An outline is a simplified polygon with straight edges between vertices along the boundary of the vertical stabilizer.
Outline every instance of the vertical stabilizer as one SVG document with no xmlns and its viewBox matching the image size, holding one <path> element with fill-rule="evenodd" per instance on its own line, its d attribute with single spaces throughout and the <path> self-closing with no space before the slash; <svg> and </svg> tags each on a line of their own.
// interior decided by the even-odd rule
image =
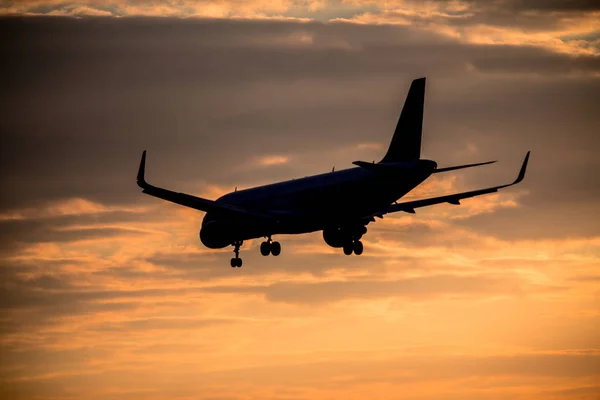
<svg viewBox="0 0 600 400">
<path fill-rule="evenodd" d="M 420 159 L 423 113 L 426 77 L 417 79 L 413 80 L 406 99 L 389 148 L 385 156 L 380 162 L 384 163 L 391 162 L 400 162 Z"/>
</svg>

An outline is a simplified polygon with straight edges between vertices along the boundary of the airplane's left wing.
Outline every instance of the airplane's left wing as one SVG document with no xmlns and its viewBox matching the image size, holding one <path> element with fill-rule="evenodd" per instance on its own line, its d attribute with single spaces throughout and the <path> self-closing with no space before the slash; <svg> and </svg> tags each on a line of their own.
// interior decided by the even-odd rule
<svg viewBox="0 0 600 400">
<path fill-rule="evenodd" d="M 143 189 L 143 193 L 184 206 L 207 212 L 214 212 L 227 215 L 234 217 L 250 218 L 273 222 L 277 222 L 277 219 L 272 215 L 254 210 L 250 210 L 234 205 L 222 203 L 207 199 L 173 191 L 153 186 L 145 181 L 145 171 L 146 151 L 144 151 L 141 160 L 137 176 L 137 185 Z"/>
<path fill-rule="evenodd" d="M 383 210 L 379 213 L 373 214 L 380 217 L 388 213 L 402 211 L 410 213 L 415 213 L 415 208 L 418 208 L 442 203 L 446 203 L 458 205 L 460 204 L 460 200 L 477 196 L 496 192 L 500 189 L 514 185 L 522 181 L 525 175 L 530 152 L 528 152 L 525 158 L 517 178 L 513 183 L 492 187 L 459 193 L 437 197 L 394 204 L 390 205 L 387 209 Z"/>
</svg>

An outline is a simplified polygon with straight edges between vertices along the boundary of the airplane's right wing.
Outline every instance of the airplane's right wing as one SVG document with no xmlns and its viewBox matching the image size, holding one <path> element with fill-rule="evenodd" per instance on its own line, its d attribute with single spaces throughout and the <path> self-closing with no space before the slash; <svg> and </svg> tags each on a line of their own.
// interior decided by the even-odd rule
<svg viewBox="0 0 600 400">
<path fill-rule="evenodd" d="M 458 205 L 460 204 L 460 200 L 477 196 L 496 192 L 500 189 L 514 185 L 522 181 L 525 175 L 530 152 L 528 152 L 525 158 L 517 178 L 513 183 L 492 187 L 459 193 L 437 197 L 394 204 L 390 205 L 387 209 L 383 210 L 379 213 L 375 213 L 374 216 L 382 217 L 383 215 L 388 213 L 402 211 L 410 213 L 415 213 L 415 208 L 429 206 L 442 203 L 446 203 Z"/>
</svg>

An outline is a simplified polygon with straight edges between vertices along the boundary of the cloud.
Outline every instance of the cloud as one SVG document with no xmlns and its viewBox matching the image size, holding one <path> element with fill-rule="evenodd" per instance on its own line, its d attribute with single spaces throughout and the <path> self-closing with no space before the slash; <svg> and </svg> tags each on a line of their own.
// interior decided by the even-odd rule
<svg viewBox="0 0 600 400">
<path fill-rule="evenodd" d="M 258 162 L 260 166 L 267 167 L 269 166 L 285 164 L 289 162 L 289 157 L 281 155 L 270 155 L 268 156 L 264 156 L 259 159 Z"/>
<path fill-rule="evenodd" d="M 54 57 L 55 51 L 13 21 L 6 21 L 7 34 L 18 37 L 25 53 L 14 52 L 2 69 L 7 76 L 15 76 L 1 99 L 10 117 L 4 123 L 2 171 L 14 171 L 3 179 L 9 195 L 2 198 L 5 209 L 23 208 L 42 202 L 66 201 L 63 193 L 97 204 L 125 207 L 141 198 L 134 180 L 141 148 L 149 148 L 148 180 L 182 191 L 200 191 L 199 176 L 206 183 L 231 188 L 252 186 L 259 177 L 244 166 L 258 154 L 264 154 L 264 142 L 272 155 L 301 156 L 303 164 L 285 169 L 273 168 L 273 181 L 350 166 L 348 160 L 382 156 L 362 149 L 338 155 L 335 148 L 372 141 L 386 147 L 412 73 L 431 74 L 426 111 L 424 153 L 441 162 L 459 162 L 458 151 L 468 144 L 478 143 L 480 153 L 504 160 L 517 148 L 532 148 L 531 183 L 538 182 L 545 167 L 564 168 L 586 177 L 596 161 L 589 155 L 596 127 L 591 117 L 595 95 L 597 64 L 592 56 L 573 57 L 513 46 L 464 45 L 435 35 L 417 34 L 411 28 L 257 22 L 223 22 L 124 20 L 108 20 L 102 23 L 106 34 L 98 35 L 93 21 L 37 20 L 57 33 L 72 30 L 62 41 L 66 57 Z M 257 45 L 246 37 L 276 37 L 296 32 L 309 32 L 315 43 L 344 41 L 355 50 Z M 591 164 L 568 163 L 564 155 L 578 152 Z M 162 139 L 167 130 L 185 142 L 188 150 L 183 152 L 176 141 Z M 492 134 L 477 134 L 490 129 L 504 138 L 502 147 Z M 47 65 L 44 70 L 31 70 L 28 63 Z M 591 121 L 580 128 L 565 121 Z M 230 48 L 224 52 L 208 37 L 218 37 L 218 44 Z M 198 157 L 206 164 L 205 171 L 197 171 Z M 503 171 L 504 163 L 484 171 Z M 77 101 L 88 93 L 94 93 L 86 102 Z M 563 133 L 567 130 L 577 138 L 572 141 Z M 99 43 L 92 50 L 84 45 L 88 42 Z M 142 205 L 157 204 L 147 197 Z M 60 87 L 65 96 L 53 96 Z M 560 145 L 545 146 L 546 139 Z M 77 75 L 69 71 L 77 63 Z M 563 145 L 569 152 L 555 151 Z M 103 168 L 108 159 L 112 168 Z M 87 38 L 80 42 L 68 38 Z M 470 64 L 477 73 L 467 71 Z M 570 112 L 569 120 L 560 116 Z M 118 62 L 118 71 L 110 67 Z"/>
<path fill-rule="evenodd" d="M 549 1 L 533 0 L 513 0 L 504 5 L 511 8 L 529 11 L 563 11 L 570 12 L 593 11 L 598 11 L 600 8 L 597 4 L 591 3 L 583 0 L 559 1 L 553 0 Z"/>
<path fill-rule="evenodd" d="M 249 2 L 186 1 L 176 2 L 161 2 L 147 3 L 136 1 L 118 1 L 105 2 L 91 0 L 93 1 L 27 1 L 2 7 L 2 14 L 9 15 L 33 15 L 74 16 L 80 17 L 85 16 L 110 16 L 115 17 L 138 16 L 165 17 L 178 17 L 182 18 L 191 17 L 216 18 L 255 17 L 266 17 L 289 9 L 291 2 L 284 1 L 263 2 L 259 1 Z"/>
<path fill-rule="evenodd" d="M 266 298 L 271 301 L 314 304 L 353 299 L 364 299 L 382 297 L 404 297 L 416 300 L 422 300 L 448 296 L 454 297 L 485 295 L 485 297 L 500 295 L 512 295 L 522 291 L 521 284 L 517 280 L 480 276 L 427 276 L 394 281 L 376 282 L 361 281 L 357 282 L 343 282 L 295 283 L 276 283 L 265 289 Z"/>
<path fill-rule="evenodd" d="M 595 28 L 587 11 L 547 11 L 542 4 L 506 3 L 506 12 L 493 13 L 494 2 L 430 2 L 426 5 L 393 2 L 272 4 L 266 12 L 256 3 L 245 3 L 247 20 L 233 18 L 233 3 L 203 3 L 206 13 L 226 19 L 176 18 L 4 18 L 0 28 L 9 41 L 0 41 L 0 73 L 8 78 L 0 95 L 0 179 L 4 193 L 0 200 L 0 353 L 1 397 L 176 398 L 211 396 L 226 398 L 392 398 L 399 392 L 418 398 L 590 398 L 597 388 L 597 286 L 599 233 L 593 216 L 598 214 L 598 71 L 597 56 L 579 49 L 594 44 L 592 35 L 572 47 L 582 54 L 559 52 L 551 43 L 559 31 L 581 34 Z M 443 205 L 388 216 L 367 227 L 364 255 L 347 257 L 324 243 L 321 234 L 275 236 L 284 246 L 280 257 L 260 257 L 259 239 L 243 243 L 244 268 L 230 269 L 231 248 L 215 251 L 202 247 L 197 234 L 204 214 L 143 195 L 134 181 L 142 149 L 148 149 L 147 180 L 168 189 L 214 198 L 232 190 L 351 167 L 354 160 L 379 160 L 387 147 L 412 78 L 428 76 L 422 155 L 445 166 L 499 159 L 495 165 L 436 175 L 409 195 L 426 197 L 512 182 L 527 150 L 533 150 L 527 177 L 520 185 L 489 196 L 465 200 L 461 206 Z M 168 13 L 189 3 L 151 4 L 86 2 L 85 6 L 113 13 Z M 285 17 L 317 19 L 382 17 L 381 6 L 411 22 L 404 26 L 348 23 L 292 22 Z M 11 3 L 43 14 L 56 10 L 77 13 L 68 3 Z M 259 169 L 260 157 L 270 157 L 286 162 Z"/>
<path fill-rule="evenodd" d="M 34 207 L 0 215 L 0 221 L 24 220 L 70 216 L 110 213 L 133 213 L 142 212 L 146 211 L 142 208 L 113 207 L 107 206 L 80 198 L 70 198 L 62 201 L 52 202 L 40 209 Z"/>
<path fill-rule="evenodd" d="M 113 13 L 107 10 L 103 10 L 87 6 L 75 6 L 59 9 L 55 9 L 44 15 L 57 16 L 76 16 L 78 17 L 85 16 L 102 17 L 113 16 Z"/>
<path fill-rule="evenodd" d="M 295 2 L 286 0 L 269 2 L 259 1 L 244 2 L 232 1 L 219 2 L 207 1 L 156 2 L 150 3 L 124 1 L 101 2 L 93 1 L 77 1 L 59 2 L 46 0 L 12 3 L 0 8 L 0 15 L 20 15 L 92 17 L 102 16 L 117 17 L 201 18 L 220 19 L 280 20 L 346 22 L 371 25 L 376 24 L 403 25 L 434 32 L 468 43 L 536 46 L 562 53 L 598 55 L 599 49 L 598 33 L 600 27 L 597 22 L 600 9 L 591 3 L 579 2 L 548 2 L 521 0 L 497 2 L 453 1 L 435 1 L 421 2 L 401 0 L 384 2 L 359 0 L 345 1 L 334 0 L 324 1 Z M 279 43 L 313 44 L 313 36 L 302 34 L 277 39 Z"/>
<path fill-rule="evenodd" d="M 146 332 L 156 330 L 171 330 L 176 331 L 203 328 L 204 327 L 233 322 L 231 320 L 223 319 L 209 319 L 187 318 L 146 318 L 129 320 L 121 322 L 100 323 L 95 330 L 102 332 L 108 331 L 119 332 L 125 330 L 130 331 L 137 330 Z"/>
<path fill-rule="evenodd" d="M 0 219 L 0 236 L 2 243 L 0 250 L 26 249 L 29 245 L 45 243 L 66 243 L 97 238 L 116 238 L 134 235 L 165 235 L 159 230 L 150 228 L 143 221 L 137 226 L 132 225 L 133 221 L 139 221 L 142 216 L 149 222 L 156 214 L 148 209 L 132 207 L 117 207 L 105 206 L 80 199 L 74 201 L 68 200 L 61 202 L 58 207 L 51 205 L 37 208 L 31 207 L 24 209 L 11 211 L 5 214 L 5 218 Z M 70 204 L 75 206 L 71 209 L 66 208 Z"/>
</svg>

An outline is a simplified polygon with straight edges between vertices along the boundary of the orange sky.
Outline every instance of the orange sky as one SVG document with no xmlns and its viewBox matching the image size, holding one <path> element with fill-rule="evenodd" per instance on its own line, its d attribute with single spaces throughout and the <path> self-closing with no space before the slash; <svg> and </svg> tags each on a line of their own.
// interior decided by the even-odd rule
<svg viewBox="0 0 600 400">
<path fill-rule="evenodd" d="M 597 114 L 599 11 L 583 5 L 555 9 L 540 2 L 507 2 L 503 12 L 474 2 L 283 2 L 186 2 L 149 6 L 143 2 L 79 2 L 23 1 L 1 6 L 2 14 L 50 14 L 80 16 L 81 20 L 0 20 L 0 27 L 15 39 L 1 48 L 12 56 L 1 72 L 11 80 L 0 101 L 6 112 L 2 129 L 2 183 L 7 190 L 0 203 L 0 271 L 2 275 L 0 329 L 0 397 L 8 399 L 579 399 L 600 399 L 600 255 Z M 442 166 L 499 159 L 499 163 L 469 172 L 436 176 L 411 193 L 412 197 L 432 196 L 512 181 L 526 150 L 533 150 L 528 173 L 523 183 L 500 193 L 420 210 L 415 214 L 391 215 L 368 226 L 364 255 L 347 257 L 324 243 L 320 233 L 276 238 L 284 245 L 281 257 L 260 257 L 257 239 L 242 246 L 243 268 L 229 268 L 231 249 L 209 250 L 200 245 L 198 231 L 203 214 L 139 194 L 133 178 L 142 148 L 149 148 L 147 173 L 149 181 L 214 199 L 229 190 L 348 167 L 353 160 L 377 158 L 387 146 L 411 73 L 422 70 L 427 76 L 424 152 Z M 202 22 L 198 16 L 256 19 L 260 21 L 217 21 L 205 28 L 214 35 L 176 36 Z M 135 21 L 117 17 L 147 15 L 196 18 Z M 114 21 L 105 25 L 84 17 L 97 14 Z M 160 33 L 145 42 L 148 24 Z M 288 19 L 318 20 L 318 25 Z"/>
</svg>

